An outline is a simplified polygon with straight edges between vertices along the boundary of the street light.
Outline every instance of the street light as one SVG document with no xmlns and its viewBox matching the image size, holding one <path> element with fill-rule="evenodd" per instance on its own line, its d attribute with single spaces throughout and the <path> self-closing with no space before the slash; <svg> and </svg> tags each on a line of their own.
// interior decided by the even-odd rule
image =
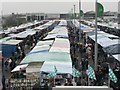
<svg viewBox="0 0 120 90">
<path fill-rule="evenodd" d="M 73 19 L 73 8 L 71 8 L 71 19 Z"/>
<path fill-rule="evenodd" d="M 74 4 L 74 10 L 73 11 L 74 15 L 73 13 L 74 25 L 74 35 L 76 33 L 75 26 L 75 6 Z"/>
<path fill-rule="evenodd" d="M 97 62 L 98 64 L 97 60 L 98 56 L 98 51 L 97 38 L 97 0 L 95 2 L 95 69 L 97 72 Z"/>
</svg>

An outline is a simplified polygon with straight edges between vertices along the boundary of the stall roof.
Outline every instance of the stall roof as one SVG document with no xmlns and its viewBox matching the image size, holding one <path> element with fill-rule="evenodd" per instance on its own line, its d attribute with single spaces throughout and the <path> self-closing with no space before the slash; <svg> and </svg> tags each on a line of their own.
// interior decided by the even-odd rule
<svg viewBox="0 0 120 90">
<path fill-rule="evenodd" d="M 58 34 L 48 34 L 44 39 L 44 40 L 48 39 L 52 39 L 56 38 Z"/>
<path fill-rule="evenodd" d="M 111 55 L 120 54 L 120 44 L 119 43 L 117 44 L 111 45 L 105 48 L 105 49 L 107 52 L 113 54 Z"/>
<path fill-rule="evenodd" d="M 37 30 L 41 30 L 47 28 L 47 27 L 52 25 L 55 21 L 54 20 L 50 20 L 50 21 L 42 25 L 35 28 L 33 29 Z"/>
<path fill-rule="evenodd" d="M 25 38 L 29 35 L 33 35 L 37 32 L 33 29 L 26 29 L 26 31 L 21 32 L 17 34 L 11 34 L 10 37 L 23 38 Z"/>
<path fill-rule="evenodd" d="M 48 45 L 52 45 L 54 41 L 55 40 L 48 40 L 46 41 L 39 41 L 36 46 Z"/>
<path fill-rule="evenodd" d="M 43 38 L 45 39 L 49 39 L 59 37 L 68 38 L 68 32 L 67 27 L 63 27 L 61 26 L 59 27 L 55 27 L 52 31 L 48 33 L 47 37 Z"/>
<path fill-rule="evenodd" d="M 24 64 L 16 66 L 11 72 L 15 72 L 19 71 L 24 70 L 26 69 L 26 73 L 28 73 L 39 72 L 41 67 L 42 67 L 42 66 L 44 62 L 32 62 L 28 64 Z"/>
<path fill-rule="evenodd" d="M 97 37 L 98 41 L 97 39 L 98 43 L 99 44 L 103 47 L 105 47 L 116 44 L 120 41 L 117 39 L 113 39 L 113 40 L 108 37 L 113 37 L 118 38 L 118 36 L 113 35 L 106 33 L 102 31 L 98 31 Z M 95 41 L 95 35 L 88 35 L 89 37 Z"/>
<path fill-rule="evenodd" d="M 6 44 L 15 45 L 19 44 L 19 43 L 23 41 L 21 40 L 15 40 L 11 39 L 11 40 L 6 41 L 1 44 Z"/>
<path fill-rule="evenodd" d="M 120 62 L 120 54 L 115 54 L 117 55 L 112 55 L 114 58 Z"/>
<path fill-rule="evenodd" d="M 3 33 L 5 32 L 0 30 L 0 34 L 5 34 Z"/>
<path fill-rule="evenodd" d="M 45 61 L 56 62 L 54 61 L 59 62 L 71 62 L 71 59 L 70 54 L 62 52 L 56 53 L 58 52 L 50 52 L 46 53 L 39 53 L 28 55 L 21 61 L 21 64 L 25 64 L 26 62 L 26 64 L 32 62 L 38 62 Z"/>
<path fill-rule="evenodd" d="M 92 28 L 85 25 L 81 24 L 80 29 L 81 30 L 86 33 L 87 33 L 91 32 L 95 30 L 95 28 Z"/>
<path fill-rule="evenodd" d="M 48 52 L 50 48 L 50 46 L 48 45 L 44 45 L 40 46 L 35 46 L 30 52 L 29 54 L 28 52 L 28 55 L 31 54 L 39 53 Z"/>
<path fill-rule="evenodd" d="M 98 25 L 103 26 L 105 26 L 109 28 L 113 28 L 120 29 L 118 26 L 118 23 L 115 23 L 111 22 L 107 23 L 103 22 L 104 23 L 98 23 Z"/>
<path fill-rule="evenodd" d="M 55 40 L 51 48 L 50 47 L 50 52 L 65 52 L 70 53 L 70 44 L 68 39 L 60 38 L 55 38 Z"/>
<path fill-rule="evenodd" d="M 22 64 L 24 65 L 19 65 L 14 68 L 11 72 L 17 72 L 15 71 L 25 70 L 28 65 L 29 64 Z"/>
<path fill-rule="evenodd" d="M 68 63 L 64 62 L 55 62 L 45 61 L 40 71 L 42 71 L 47 73 L 54 72 L 54 66 L 55 66 L 57 70 L 57 74 L 69 74 L 67 73 L 72 74 L 72 62 L 66 62 Z"/>
<path fill-rule="evenodd" d="M 26 68 L 26 73 L 29 73 L 40 72 L 40 70 L 44 62 L 33 62 L 29 63 L 29 64 Z"/>
<path fill-rule="evenodd" d="M 118 38 L 118 36 L 112 34 L 106 33 L 102 31 L 98 31 L 96 32 L 100 35 L 103 35 L 107 37 L 113 37 Z"/>
<path fill-rule="evenodd" d="M 0 39 L 0 44 L 6 41 L 11 39 L 11 37 L 7 37 Z"/>
<path fill-rule="evenodd" d="M 30 26 L 35 25 L 42 22 L 42 21 L 38 22 L 29 22 L 25 24 L 22 24 L 17 27 L 18 26 L 12 27 L 7 29 L 6 31 L 13 32 L 18 30 L 19 29 L 26 28 Z"/>
<path fill-rule="evenodd" d="M 65 20 L 60 20 L 60 24 L 59 22 L 58 26 L 67 26 L 67 21 Z"/>
</svg>

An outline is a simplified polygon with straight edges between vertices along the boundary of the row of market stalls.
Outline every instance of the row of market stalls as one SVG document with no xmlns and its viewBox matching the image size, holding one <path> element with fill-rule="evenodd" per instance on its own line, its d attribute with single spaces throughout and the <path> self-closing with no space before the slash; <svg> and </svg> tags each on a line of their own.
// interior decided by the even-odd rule
<svg viewBox="0 0 120 90">
<path fill-rule="evenodd" d="M 21 25 L 9 28 L 8 29 L 3 31 L 4 34 L 14 33 L 18 33 L 24 31 L 26 29 L 30 28 L 34 28 L 47 22 L 49 21 L 45 20 L 41 20 L 43 21 L 38 21 L 30 22 L 23 24 L 21 24 Z"/>
<path fill-rule="evenodd" d="M 105 32 L 119 36 L 120 36 L 120 31 L 119 33 L 120 30 L 120 26 L 119 28 L 118 23 L 110 22 L 109 23 L 103 22 L 98 22 L 97 25 L 100 30 Z M 95 24 L 95 22 L 93 21 L 85 21 L 85 20 L 81 22 L 89 26 L 94 26 Z"/>
<path fill-rule="evenodd" d="M 28 53 L 27 57 L 24 58 L 20 64 L 24 64 L 35 61 L 42 61 L 40 60 L 38 60 L 37 59 L 38 59 L 39 55 L 41 58 L 43 57 L 44 58 L 48 58 L 44 55 L 42 54 L 46 54 L 47 55 L 49 51 L 49 55 L 51 56 L 52 54 L 54 56 L 54 53 L 57 55 L 55 52 L 58 52 L 63 53 L 61 52 L 66 53 L 68 53 L 69 55 L 70 50 L 69 52 L 70 47 L 69 44 L 69 40 L 68 39 L 56 38 L 57 36 L 56 34 L 55 40 L 51 40 L 39 41 L 33 49 Z M 59 30 L 63 30 L 63 31 L 67 30 L 66 27 L 59 27 Z M 57 32 L 58 28 L 57 26 L 56 28 L 54 28 L 51 32 L 56 30 Z M 34 60 L 33 58 L 37 58 L 36 59 L 36 60 Z M 50 58 L 54 58 L 55 57 L 50 57 Z M 35 57 L 32 56 L 36 55 L 35 56 Z M 44 62 L 44 59 L 42 59 L 43 60 Z M 64 33 L 66 33 L 65 31 Z M 58 35 L 60 35 L 59 33 Z M 51 39 L 50 37 L 49 39 Z"/>
<path fill-rule="evenodd" d="M 45 41 L 41 41 L 37 43 L 41 43 L 40 42 L 45 44 L 37 44 L 29 54 L 22 60 L 20 64 L 28 64 L 32 62 L 44 62 L 43 66 L 42 66 L 41 70 L 39 68 L 39 72 L 40 71 L 46 72 L 49 73 L 54 71 L 54 68 L 53 68 L 55 65 L 58 71 L 58 73 L 71 73 L 70 69 L 73 67 L 70 68 L 71 62 L 70 58 L 70 54 L 68 53 L 69 47 L 70 46 L 66 46 L 70 44 L 66 42 L 68 42 L 69 41 L 62 39 L 56 38 L 55 41 L 51 40 L 47 42 Z M 17 70 L 15 70 L 15 69 L 11 71 L 13 72 Z M 34 69 L 33 72 L 35 71 Z M 68 69 L 65 69 L 66 68 Z M 27 74 L 27 71 L 26 72 Z"/>
<path fill-rule="evenodd" d="M 2 52 L 0 58 L 1 56 L 1 60 L 3 55 L 4 58 L 7 58 L 11 56 L 13 52 L 14 53 L 16 50 L 16 46 L 21 43 L 22 43 L 25 38 L 29 35 L 33 36 L 34 35 L 36 34 L 36 31 L 30 28 L 33 28 L 43 24 L 49 21 L 45 20 L 42 20 L 44 21 L 37 21 L 31 22 L 24 24 L 22 24 L 19 26 L 9 28 L 6 30 L 1 31 L 0 34 L 0 39 L 1 37 L 0 41 L 1 51 Z"/>
<path fill-rule="evenodd" d="M 118 36 L 113 35 L 106 33 L 105 33 L 102 31 L 98 31 L 97 40 L 98 42 L 97 43 L 103 48 L 104 52 L 106 52 L 108 54 L 113 56 L 116 60 L 120 61 L 119 58 L 118 59 L 120 52 L 119 48 L 120 50 L 120 40 Z M 93 35 L 88 35 L 94 42 L 95 40 L 95 36 Z M 118 57 L 114 57 L 117 55 Z"/>
<path fill-rule="evenodd" d="M 44 29 L 39 29 L 39 31 L 34 29 L 27 29 L 24 31 L 20 32 L 16 34 L 11 33 L 13 34 L 8 34 L 8 37 L 2 38 L 0 41 L 2 45 L 2 50 L 3 54 L 2 52 L 3 57 L 7 58 L 11 56 L 13 52 L 14 53 L 16 50 L 16 48 L 18 44 L 24 45 L 20 43 L 22 43 L 27 42 L 25 40 L 29 38 L 27 37 L 31 37 L 34 36 L 38 34 L 41 34 L 39 33 L 43 31 L 40 31 Z M 48 24 L 48 26 L 51 26 L 54 22 L 55 21 L 50 21 L 45 24 Z"/>
<path fill-rule="evenodd" d="M 47 35 L 47 30 L 52 30 L 54 27 L 58 22 L 53 21 L 55 20 L 49 20 L 51 21 L 47 21 L 35 22 L 33 27 L 28 27 L 27 28 L 27 29 L 24 27 L 23 26 L 24 30 L 18 30 L 17 28 L 16 32 L 18 33 L 10 32 L 11 33 L 6 33 L 7 35 L 7 37 L 1 38 L 0 41 L 0 61 L 1 59 L 4 64 L 4 70 L 6 70 L 11 69 L 12 71 L 11 67 L 13 67 L 15 66 L 20 62 L 24 55 L 23 54 L 22 56 L 23 52 L 26 54 L 26 52 L 23 51 L 26 50 L 27 49 L 22 47 L 26 47 L 27 42 L 30 41 L 32 42 L 34 40 L 32 39 L 33 40 L 29 40 L 34 37 L 35 40 L 38 37 L 38 40 L 44 37 L 44 34 Z M 34 82 L 39 79 L 35 77 L 34 79 L 34 77 L 32 78 L 29 79 L 29 78 L 25 81 L 29 83 L 28 85 L 28 86 L 33 85 L 33 82 Z M 40 29 L 34 29 L 37 25 L 38 28 L 39 25 L 45 27 L 44 28 Z M 19 48 L 17 47 L 20 47 L 21 50 L 19 50 L 20 52 L 21 53 L 17 53 L 17 51 Z M 16 79 L 12 80 L 14 81 L 11 80 L 11 82 L 16 83 Z M 6 67 L 6 63 L 8 63 L 7 66 L 11 68 L 9 68 L 7 69 Z M 21 80 L 24 80 L 22 79 L 20 80 L 17 81 L 19 81 L 18 83 L 21 83 Z M 6 78 L 7 81 L 8 77 L 4 74 Z M 45 23 L 45 25 L 40 25 L 42 24 Z M 11 86 L 13 85 L 14 87 L 14 84 L 11 84 Z M 31 82 L 32 82 L 31 85 L 30 82 Z M 46 27 L 44 26 L 47 26 L 46 25 L 48 26 Z M 44 22 L 48 22 L 46 23 Z M 30 28 L 34 28 L 32 29 Z M 17 85 L 19 84 L 15 84 Z"/>
<path fill-rule="evenodd" d="M 59 24 L 51 31 L 48 34 L 43 40 L 38 42 L 34 48 L 27 54 L 25 58 L 21 61 L 19 65 L 17 66 L 11 71 L 13 74 L 22 72 L 23 70 L 24 72 L 25 78 L 23 78 L 22 79 L 26 81 L 26 84 L 24 86 L 28 84 L 27 80 L 34 77 L 35 78 L 37 78 L 36 82 L 36 83 L 33 84 L 39 83 L 37 81 L 40 81 L 42 83 L 43 80 L 49 79 L 48 74 L 54 72 L 54 67 L 56 67 L 57 71 L 57 75 L 56 77 L 57 79 L 70 78 L 70 76 L 72 73 L 72 65 L 70 53 L 70 44 L 69 42 L 67 33 L 68 33 L 66 25 L 67 25 L 67 21 L 65 20 L 61 20 Z M 17 81 L 14 81 L 13 77 L 11 78 L 10 79 L 10 83 L 12 87 L 14 87 L 13 84 L 16 86 L 17 84 L 19 88 L 22 84 L 22 82 L 20 83 L 19 81 L 22 78 L 15 78 L 15 79 L 19 80 Z M 34 29 L 37 29 L 44 28 L 41 26 L 36 28 Z M 44 27 L 47 26 L 46 24 Z M 33 85 L 30 86 L 33 87 Z M 32 84 L 32 79 L 31 82 Z M 18 84 L 19 82 L 19 86 Z"/>
<path fill-rule="evenodd" d="M 97 42 L 100 47 L 102 47 L 103 51 L 109 55 L 107 56 L 112 56 L 119 64 L 120 60 L 120 57 L 119 59 L 120 55 L 120 40 L 119 36 L 118 36 L 104 32 L 106 30 L 105 27 L 103 31 L 102 29 L 102 31 L 98 29 L 97 34 Z M 90 27 L 89 26 L 94 23 L 91 23 L 93 22 L 87 21 L 85 22 L 89 25 L 85 25 L 81 24 L 81 27 L 80 27 L 83 32 L 86 33 L 86 36 L 93 40 L 95 43 L 95 29 Z M 76 19 L 75 21 L 76 27 L 80 26 L 79 25 L 78 21 Z M 102 23 L 98 23 L 98 26 L 101 25 L 101 24 Z M 107 26 L 108 25 L 102 24 L 103 25 L 103 26 Z M 111 27 L 113 27 L 112 25 Z M 118 30 L 118 27 L 117 28 Z"/>
</svg>

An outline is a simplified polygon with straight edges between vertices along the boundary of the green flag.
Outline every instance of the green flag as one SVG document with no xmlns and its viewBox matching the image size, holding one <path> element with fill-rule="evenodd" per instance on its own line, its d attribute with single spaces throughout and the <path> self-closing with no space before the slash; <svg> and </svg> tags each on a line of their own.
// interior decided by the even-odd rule
<svg viewBox="0 0 120 90">
<path fill-rule="evenodd" d="M 49 78 L 52 77 L 56 76 L 57 74 L 57 69 L 55 65 L 54 67 L 54 72 L 52 72 L 47 75 Z"/>
<path fill-rule="evenodd" d="M 57 75 L 53 72 L 50 73 L 46 76 L 50 78 L 51 77 L 53 77 Z"/>
<path fill-rule="evenodd" d="M 80 72 L 76 69 L 73 67 L 72 69 L 72 73 L 73 77 L 80 77 Z"/>
<path fill-rule="evenodd" d="M 102 16 L 104 12 L 104 8 L 102 4 L 98 3 L 97 4 L 97 17 L 101 17 Z"/>
<path fill-rule="evenodd" d="M 87 71 L 88 78 L 90 78 L 96 80 L 95 73 L 93 69 L 89 64 L 88 67 L 88 71 L 87 69 L 88 73 Z"/>
<path fill-rule="evenodd" d="M 84 13 L 81 9 L 80 11 L 80 16 L 83 16 L 84 14 Z"/>
<path fill-rule="evenodd" d="M 117 78 L 111 68 L 109 66 L 109 76 L 110 80 L 114 82 L 115 83 L 117 83 Z"/>
</svg>

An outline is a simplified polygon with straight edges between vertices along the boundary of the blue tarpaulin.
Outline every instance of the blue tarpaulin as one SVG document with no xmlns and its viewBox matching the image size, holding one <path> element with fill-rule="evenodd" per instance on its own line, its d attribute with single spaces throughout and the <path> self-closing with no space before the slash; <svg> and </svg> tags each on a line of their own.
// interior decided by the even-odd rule
<svg viewBox="0 0 120 90">
<path fill-rule="evenodd" d="M 13 53 L 16 51 L 16 45 L 4 44 L 2 46 L 2 53 L 3 57 L 10 57 L 12 54 Z"/>
</svg>

